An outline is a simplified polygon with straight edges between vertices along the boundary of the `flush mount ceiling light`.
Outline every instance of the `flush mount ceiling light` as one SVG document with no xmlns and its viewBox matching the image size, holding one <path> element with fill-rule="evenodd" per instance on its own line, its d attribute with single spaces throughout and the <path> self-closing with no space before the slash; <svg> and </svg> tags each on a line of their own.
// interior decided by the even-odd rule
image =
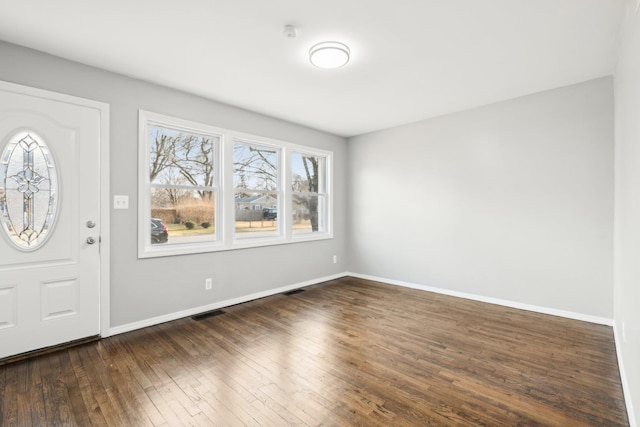
<svg viewBox="0 0 640 427">
<path fill-rule="evenodd" d="M 312 46 L 309 52 L 309 58 L 311 63 L 317 67 L 328 69 L 341 67 L 348 63 L 350 58 L 350 49 L 343 43 L 332 41 L 327 41 Z"/>
</svg>

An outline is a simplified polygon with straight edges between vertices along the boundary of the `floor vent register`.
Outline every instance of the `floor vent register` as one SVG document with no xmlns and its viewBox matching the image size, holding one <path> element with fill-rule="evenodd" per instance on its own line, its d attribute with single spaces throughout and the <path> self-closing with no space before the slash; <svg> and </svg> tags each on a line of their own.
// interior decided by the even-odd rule
<svg viewBox="0 0 640 427">
<path fill-rule="evenodd" d="M 202 313 L 192 316 L 192 319 L 196 321 L 204 320 L 205 319 L 216 316 L 221 315 L 225 313 L 223 310 L 213 310 L 206 312 Z"/>
</svg>

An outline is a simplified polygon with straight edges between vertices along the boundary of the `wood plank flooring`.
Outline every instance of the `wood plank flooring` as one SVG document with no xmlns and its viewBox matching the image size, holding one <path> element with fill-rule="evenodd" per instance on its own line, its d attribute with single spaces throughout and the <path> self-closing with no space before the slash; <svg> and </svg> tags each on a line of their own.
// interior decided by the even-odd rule
<svg viewBox="0 0 640 427">
<path fill-rule="evenodd" d="M 0 426 L 10 426 L 464 426 L 628 426 L 611 328 L 352 278 L 345 278 L 310 287 L 290 296 L 278 295 L 225 309 L 226 313 L 199 321 L 186 318 L 10 364 L 0 367 Z"/>
</svg>

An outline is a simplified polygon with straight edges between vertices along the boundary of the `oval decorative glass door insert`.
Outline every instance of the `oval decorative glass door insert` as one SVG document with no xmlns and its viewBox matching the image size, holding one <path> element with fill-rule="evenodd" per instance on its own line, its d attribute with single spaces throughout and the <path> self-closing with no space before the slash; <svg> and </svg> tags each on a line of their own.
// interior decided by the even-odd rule
<svg viewBox="0 0 640 427">
<path fill-rule="evenodd" d="M 50 232 L 55 220 L 58 192 L 57 172 L 53 159 L 46 143 L 36 132 L 22 131 L 13 136 L 2 152 L 0 159 L 0 220 L 4 231 L 12 243 L 22 250 L 33 250 L 44 244 Z"/>
</svg>

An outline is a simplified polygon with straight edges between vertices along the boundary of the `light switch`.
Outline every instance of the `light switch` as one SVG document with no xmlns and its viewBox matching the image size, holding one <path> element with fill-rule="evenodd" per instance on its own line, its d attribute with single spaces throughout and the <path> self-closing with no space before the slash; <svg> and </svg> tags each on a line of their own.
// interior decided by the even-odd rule
<svg viewBox="0 0 640 427">
<path fill-rule="evenodd" d="M 114 209 L 128 209 L 129 207 L 129 197 L 126 195 L 114 195 Z"/>
</svg>

